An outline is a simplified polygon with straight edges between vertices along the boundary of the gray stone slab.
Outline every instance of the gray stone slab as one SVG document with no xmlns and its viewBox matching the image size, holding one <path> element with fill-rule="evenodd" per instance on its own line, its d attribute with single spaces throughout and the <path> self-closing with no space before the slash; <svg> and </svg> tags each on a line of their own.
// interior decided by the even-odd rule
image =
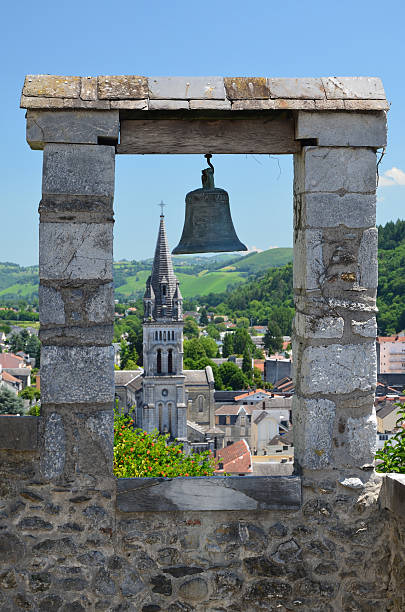
<svg viewBox="0 0 405 612">
<path fill-rule="evenodd" d="M 37 75 L 26 75 L 23 90 L 23 95 L 30 97 L 53 98 L 51 97 L 62 98 L 79 98 L 81 81 L 80 77 L 74 76 Z"/>
<path fill-rule="evenodd" d="M 342 317 L 330 316 L 320 317 L 308 316 L 296 311 L 294 322 L 294 326 L 297 334 L 302 337 L 307 338 L 340 338 L 343 336 L 344 324 L 344 320 Z"/>
<path fill-rule="evenodd" d="M 114 288 L 112 283 L 108 283 L 99 286 L 95 292 L 91 294 L 84 306 L 88 320 L 94 322 L 114 321 Z"/>
<path fill-rule="evenodd" d="M 163 99 L 167 100 L 172 99 L 182 100 L 197 99 L 225 99 L 224 79 L 221 77 L 148 77 L 149 91 L 149 96 L 151 100 L 156 99 Z"/>
<path fill-rule="evenodd" d="M 189 104 L 187 100 L 150 100 L 149 105 L 149 110 L 180 110 L 184 109 L 189 110 Z"/>
<path fill-rule="evenodd" d="M 22 451 L 35 451 L 38 446 L 38 427 L 42 417 L 26 416 L 14 416 L 0 415 L 0 449 L 6 449 Z"/>
<path fill-rule="evenodd" d="M 40 245 L 39 254 L 39 271 L 41 280 L 62 280 L 85 279 L 112 280 L 112 270 L 113 227 L 111 223 L 102 224 L 72 223 L 40 223 L 39 241 Z"/>
<path fill-rule="evenodd" d="M 359 266 L 358 279 L 359 283 L 362 287 L 375 289 L 378 285 L 378 230 L 374 228 L 373 229 L 369 229 L 364 232 L 360 243 L 358 259 Z"/>
<path fill-rule="evenodd" d="M 375 338 L 377 334 L 377 326 L 376 319 L 377 318 L 373 317 L 365 321 L 357 321 L 351 320 L 351 326 L 352 332 L 357 335 L 364 337 Z"/>
<path fill-rule="evenodd" d="M 301 186 L 301 191 L 312 192 L 338 192 L 342 195 L 347 192 L 366 193 L 374 193 L 376 188 L 376 154 L 373 149 L 360 147 L 355 148 L 345 147 L 334 148 L 326 147 L 304 147 L 304 156 L 305 174 Z"/>
<path fill-rule="evenodd" d="M 325 98 L 325 92 L 320 78 L 269 78 L 268 83 L 271 98 L 278 98 L 307 99 L 312 100 Z"/>
<path fill-rule="evenodd" d="M 75 144 L 46 144 L 44 148 L 43 163 L 43 176 L 42 189 L 44 194 L 96 195 L 100 195 L 113 197 L 114 193 L 115 159 L 115 148 L 111 146 Z"/>
<path fill-rule="evenodd" d="M 325 271 L 323 261 L 322 232 L 317 230 L 306 230 L 298 232 L 294 245 L 293 288 L 300 288 L 310 290 L 319 289 L 322 285 L 324 279 Z"/>
<path fill-rule="evenodd" d="M 147 78 L 143 76 L 131 75 L 120 75 L 116 76 L 98 76 L 98 98 L 102 100 L 103 99 L 119 100 L 120 99 L 145 99 L 148 95 L 148 91 Z"/>
<path fill-rule="evenodd" d="M 143 99 L 139 100 L 111 100 L 111 109 L 128 110 L 148 110 L 149 106 L 148 103 L 148 99 Z"/>
<path fill-rule="evenodd" d="M 50 413 L 45 420 L 43 450 L 41 457 L 41 471 L 44 477 L 49 480 L 57 478 L 62 475 L 64 469 L 66 458 L 66 435 L 62 416 L 57 413 Z"/>
<path fill-rule="evenodd" d="M 87 76 L 89 77 L 81 77 L 81 85 L 80 98 L 83 100 L 97 100 L 97 77 Z"/>
<path fill-rule="evenodd" d="M 114 401 L 114 350 L 112 346 L 104 347 L 77 347 L 55 346 L 43 346 L 41 354 L 41 400 L 45 403 L 64 403 L 71 404 L 78 403 L 107 402 Z"/>
<path fill-rule="evenodd" d="M 373 147 L 377 148 L 385 146 L 387 142 L 387 128 L 386 113 L 382 112 L 371 113 L 317 112 L 300 111 L 297 116 L 296 123 L 296 139 L 311 139 L 316 138 L 319 146 L 348 146 Z"/>
<path fill-rule="evenodd" d="M 249 476 L 245 477 L 208 477 L 204 478 L 196 477 L 168 479 L 160 478 L 117 479 L 117 508 L 123 512 L 192 510 L 251 510 L 268 509 L 293 510 L 299 508 L 301 503 L 301 478 L 294 476 Z"/>
<path fill-rule="evenodd" d="M 295 456 L 301 468 L 314 469 L 322 469 L 328 467 L 332 462 L 332 448 L 333 432 L 335 424 L 336 412 L 336 407 L 333 401 L 325 399 L 305 399 L 294 396 L 293 401 L 294 437 L 295 452 Z"/>
<path fill-rule="evenodd" d="M 384 475 L 383 492 L 384 507 L 388 509 L 402 519 L 405 514 L 405 474 L 395 474 L 393 473 Z"/>
<path fill-rule="evenodd" d="M 52 324 L 65 324 L 65 312 L 64 303 L 60 292 L 53 288 L 40 284 L 39 289 L 39 312 L 41 325 Z"/>
<path fill-rule="evenodd" d="M 113 324 L 96 324 L 90 325 L 85 322 L 79 321 L 74 324 L 48 327 L 46 328 L 41 327 L 39 334 L 39 338 L 43 345 L 74 346 L 105 346 L 110 345 L 113 341 L 114 330 L 113 329 Z"/>
<path fill-rule="evenodd" d="M 354 465 L 358 467 L 365 465 L 369 465 L 374 462 L 375 454 L 377 447 L 377 424 L 375 410 L 373 406 L 371 414 L 360 417 L 349 417 L 346 422 L 346 427 L 343 435 L 344 443 L 344 460 L 347 465 Z"/>
<path fill-rule="evenodd" d="M 231 102 L 228 100 L 190 100 L 189 104 L 190 110 L 231 110 Z"/>
<path fill-rule="evenodd" d="M 317 228 L 336 227 L 341 225 L 351 228 L 371 227 L 375 225 L 376 219 L 376 194 L 345 193 L 343 196 L 335 193 L 320 192 L 322 193 L 305 193 L 301 195 L 302 207 L 302 216 L 304 225 L 309 228 Z"/>
<path fill-rule="evenodd" d="M 43 149 L 45 143 L 96 144 L 99 137 L 112 138 L 118 141 L 119 131 L 119 114 L 117 110 L 109 111 L 38 111 L 28 110 L 27 115 L 27 126 L 26 139 L 32 149 Z"/>
<path fill-rule="evenodd" d="M 339 394 L 346 394 L 355 391 L 374 391 L 376 384 L 376 351 L 374 342 L 367 342 L 362 344 L 350 345 L 334 344 L 327 346 L 311 346 L 304 349 L 302 356 L 300 379 L 300 385 L 302 393 L 310 395 L 316 393 Z"/>
<path fill-rule="evenodd" d="M 386 96 L 381 80 L 375 77 L 325 77 L 321 79 L 328 99 L 379 99 L 384 100 Z"/>
<path fill-rule="evenodd" d="M 265 77 L 226 77 L 224 80 L 227 98 L 231 100 L 252 99 L 266 99 L 270 97 L 270 93 L 268 81 Z"/>
</svg>

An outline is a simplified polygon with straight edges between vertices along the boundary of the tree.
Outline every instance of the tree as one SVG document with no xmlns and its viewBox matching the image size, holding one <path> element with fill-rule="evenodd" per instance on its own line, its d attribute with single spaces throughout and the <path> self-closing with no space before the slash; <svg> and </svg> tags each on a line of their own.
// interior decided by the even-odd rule
<svg viewBox="0 0 405 612">
<path fill-rule="evenodd" d="M 190 339 L 191 338 L 198 338 L 199 336 L 199 329 L 197 324 L 193 318 L 189 316 L 188 315 L 185 319 L 183 331 L 184 335 L 185 336 Z"/>
<path fill-rule="evenodd" d="M 246 347 L 252 353 L 254 349 L 254 344 L 249 334 L 247 329 L 243 328 L 235 330 L 234 335 L 233 342 L 234 354 L 243 355 Z"/>
<path fill-rule="evenodd" d="M 206 337 L 200 337 L 199 340 L 201 344 L 204 349 L 205 353 L 208 358 L 215 358 L 217 354 L 218 350 L 218 348 L 216 342 L 212 338 Z"/>
<path fill-rule="evenodd" d="M 206 331 L 207 331 L 209 337 L 214 339 L 215 340 L 219 340 L 220 338 L 220 333 L 216 327 L 214 327 L 216 326 L 211 324 L 206 327 Z"/>
<path fill-rule="evenodd" d="M 249 351 L 248 347 L 245 347 L 245 349 L 243 353 L 242 372 L 250 379 L 252 376 L 252 359 L 251 354 Z"/>
<path fill-rule="evenodd" d="M 222 355 L 225 359 L 226 358 L 233 354 L 233 334 L 231 333 L 226 333 L 223 339 L 222 351 Z"/>
<path fill-rule="evenodd" d="M 208 325 L 209 322 L 206 309 L 204 308 L 203 307 L 200 311 L 200 326 L 204 326 Z"/>
<path fill-rule="evenodd" d="M 192 339 L 184 341 L 183 346 L 184 355 L 184 359 L 188 361 L 196 361 L 201 358 L 207 357 L 204 346 L 201 341 L 201 338 L 192 338 Z M 196 369 L 195 367 L 190 369 Z"/>
<path fill-rule="evenodd" d="M 222 381 L 225 388 L 229 388 L 235 390 L 247 388 L 248 384 L 247 378 L 236 364 L 232 362 L 224 362 L 219 368 L 219 372 Z"/>
<path fill-rule="evenodd" d="M 236 324 L 238 328 L 243 328 L 248 329 L 250 321 L 249 320 L 247 317 L 241 317 L 236 320 Z"/>
<path fill-rule="evenodd" d="M 276 353 L 281 351 L 283 346 L 283 340 L 281 335 L 281 331 L 277 323 L 270 321 L 268 323 L 268 328 L 265 334 L 263 342 L 265 348 L 268 350 L 269 354 Z"/>
<path fill-rule="evenodd" d="M 33 387 L 29 387 L 27 386 L 19 393 L 19 397 L 30 400 L 29 401 L 31 406 L 34 401 L 36 401 L 35 402 L 39 400 L 41 396 L 40 392 L 37 388 Z"/>
<path fill-rule="evenodd" d="M 16 414 L 24 412 L 24 405 L 23 400 L 9 389 L 4 386 L 0 388 L 0 414 Z"/>
</svg>

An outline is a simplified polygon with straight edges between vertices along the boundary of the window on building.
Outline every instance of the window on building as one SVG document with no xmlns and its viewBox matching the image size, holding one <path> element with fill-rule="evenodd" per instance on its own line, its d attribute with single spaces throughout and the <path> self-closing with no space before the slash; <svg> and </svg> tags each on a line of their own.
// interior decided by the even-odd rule
<svg viewBox="0 0 405 612">
<path fill-rule="evenodd" d="M 155 334 L 155 340 L 158 340 L 158 331 L 156 331 Z"/>
<path fill-rule="evenodd" d="M 162 331 L 159 331 L 159 339 L 162 340 Z"/>
<path fill-rule="evenodd" d="M 169 349 L 168 354 L 168 372 L 169 374 L 173 373 L 173 353 L 172 349 Z"/>
<path fill-rule="evenodd" d="M 162 373 L 162 360 L 161 349 L 158 349 L 157 352 L 157 372 L 158 374 Z"/>
<path fill-rule="evenodd" d="M 230 418 L 230 424 L 232 425 L 236 424 L 236 423 L 238 416 L 239 415 L 231 415 Z"/>
<path fill-rule="evenodd" d="M 166 331 L 164 331 L 163 334 L 163 340 L 166 341 Z"/>
<path fill-rule="evenodd" d="M 220 415 L 218 416 L 217 417 L 218 421 L 217 424 L 222 425 L 226 425 L 226 415 Z"/>
<path fill-rule="evenodd" d="M 201 395 L 199 395 L 197 399 L 198 412 L 200 413 L 204 411 L 204 397 Z"/>
</svg>

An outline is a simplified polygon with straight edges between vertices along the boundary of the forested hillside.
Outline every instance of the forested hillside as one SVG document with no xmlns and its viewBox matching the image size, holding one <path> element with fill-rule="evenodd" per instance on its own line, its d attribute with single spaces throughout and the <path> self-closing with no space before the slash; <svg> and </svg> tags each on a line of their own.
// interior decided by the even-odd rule
<svg viewBox="0 0 405 612">
<path fill-rule="evenodd" d="M 379 226 L 379 279 L 377 305 L 379 309 L 378 319 L 378 334 L 383 335 L 390 335 L 399 332 L 405 328 L 405 220 L 397 220 L 397 223 L 389 222 L 384 226 Z"/>
</svg>

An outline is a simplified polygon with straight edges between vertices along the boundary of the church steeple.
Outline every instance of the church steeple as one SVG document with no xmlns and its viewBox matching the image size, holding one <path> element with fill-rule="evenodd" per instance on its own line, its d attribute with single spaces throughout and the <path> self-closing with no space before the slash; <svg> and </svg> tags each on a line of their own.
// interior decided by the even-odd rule
<svg viewBox="0 0 405 612">
<path fill-rule="evenodd" d="M 178 281 L 174 273 L 171 257 L 167 239 L 163 210 L 160 216 L 160 223 L 158 237 L 156 245 L 151 275 L 147 281 L 147 288 L 144 296 L 145 314 L 145 318 L 151 318 L 156 321 L 161 320 L 182 320 L 182 316 L 178 317 L 181 310 L 181 304 L 179 308 L 177 293 Z"/>
</svg>

